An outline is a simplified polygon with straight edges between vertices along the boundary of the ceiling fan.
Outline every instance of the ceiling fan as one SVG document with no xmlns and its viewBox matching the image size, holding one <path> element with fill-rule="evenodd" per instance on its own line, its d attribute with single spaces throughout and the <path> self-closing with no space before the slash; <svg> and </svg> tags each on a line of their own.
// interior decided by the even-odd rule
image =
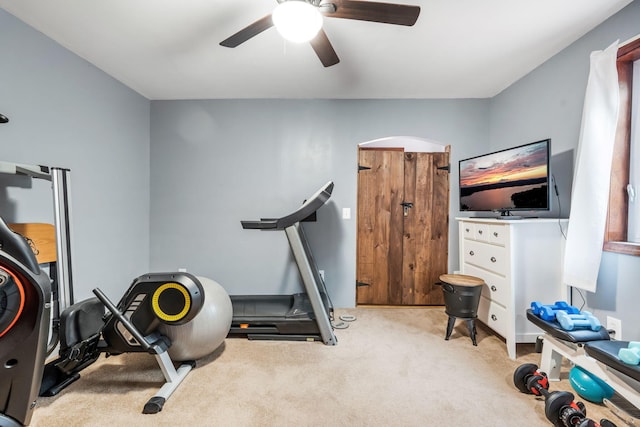
<svg viewBox="0 0 640 427">
<path fill-rule="evenodd" d="M 420 13 L 420 7 L 418 6 L 354 0 L 277 0 L 279 4 L 278 9 L 285 3 L 303 3 L 313 6 L 322 15 L 326 17 L 358 20 L 408 26 L 414 25 Z M 277 12 L 277 8 L 274 12 L 254 22 L 221 42 L 221 46 L 232 48 L 236 47 L 275 25 L 273 14 Z M 336 64 L 340 61 L 324 30 L 320 27 L 315 36 L 309 42 L 323 65 L 328 67 Z"/>
</svg>

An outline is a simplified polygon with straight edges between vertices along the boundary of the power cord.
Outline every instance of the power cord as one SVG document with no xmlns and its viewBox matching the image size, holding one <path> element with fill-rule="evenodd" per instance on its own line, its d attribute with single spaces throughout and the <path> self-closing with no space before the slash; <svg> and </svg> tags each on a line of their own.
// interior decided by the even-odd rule
<svg viewBox="0 0 640 427">
<path fill-rule="evenodd" d="M 567 236 L 562 227 L 561 220 L 562 214 L 561 216 L 562 210 L 561 201 L 559 195 L 559 191 L 556 182 L 555 176 L 552 174 L 551 176 L 554 190 L 557 200 L 559 212 L 558 210 L 558 225 L 561 233 L 564 239 L 567 240 Z"/>
<path fill-rule="evenodd" d="M 571 286 L 571 290 L 573 291 L 575 290 L 578 294 L 582 300 L 582 303 L 580 307 L 579 308 L 581 313 L 586 304 L 586 300 L 580 288 L 572 287 Z"/>
</svg>

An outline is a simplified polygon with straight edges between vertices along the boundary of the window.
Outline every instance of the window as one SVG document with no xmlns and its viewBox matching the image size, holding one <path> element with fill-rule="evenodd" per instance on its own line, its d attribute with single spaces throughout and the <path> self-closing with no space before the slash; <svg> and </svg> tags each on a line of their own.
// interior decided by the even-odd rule
<svg viewBox="0 0 640 427">
<path fill-rule="evenodd" d="M 617 65 L 620 93 L 620 104 L 619 117 L 614 150 L 609 201 L 609 209 L 603 249 L 607 251 L 640 256 L 640 243 L 630 242 L 628 236 L 629 214 L 629 200 L 627 191 L 630 175 L 632 133 L 631 135 L 632 115 L 632 109 L 634 70 L 634 62 L 640 59 L 640 37 L 619 48 L 618 53 Z M 636 85 L 640 85 L 640 81 L 636 81 Z M 640 144 L 636 140 L 636 145 Z"/>
<path fill-rule="evenodd" d="M 640 191 L 640 59 L 634 62 L 633 69 L 633 79 L 636 83 L 632 89 L 632 103 L 630 163 L 630 182 L 628 190 L 629 196 L 628 225 L 628 229 L 627 240 L 635 243 L 640 244 L 640 200 L 638 192 Z"/>
</svg>

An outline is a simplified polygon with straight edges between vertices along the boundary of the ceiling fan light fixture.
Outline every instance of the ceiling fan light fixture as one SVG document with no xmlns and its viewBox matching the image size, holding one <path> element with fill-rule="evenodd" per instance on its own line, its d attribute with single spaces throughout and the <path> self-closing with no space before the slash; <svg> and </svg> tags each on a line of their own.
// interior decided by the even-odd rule
<svg viewBox="0 0 640 427">
<path fill-rule="evenodd" d="M 295 0 L 290 0 L 279 4 L 273 12 L 272 17 L 273 23 L 278 31 L 286 40 L 297 43 L 308 42 L 316 36 L 321 28 L 323 23 L 322 16 L 318 8 L 305 1 Z"/>
</svg>

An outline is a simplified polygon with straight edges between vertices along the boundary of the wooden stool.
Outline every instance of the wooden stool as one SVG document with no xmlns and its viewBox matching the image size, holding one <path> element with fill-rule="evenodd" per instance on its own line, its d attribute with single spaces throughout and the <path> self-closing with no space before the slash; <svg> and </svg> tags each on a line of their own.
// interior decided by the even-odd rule
<svg viewBox="0 0 640 427">
<path fill-rule="evenodd" d="M 456 319 L 461 319 L 466 320 L 467 325 L 473 345 L 477 347 L 475 319 L 477 318 L 477 311 L 483 286 L 485 283 L 483 279 L 473 276 L 458 274 L 444 274 L 439 277 L 442 286 L 445 302 L 445 311 L 448 316 L 448 322 L 445 340 L 449 340 L 455 324 Z"/>
</svg>

